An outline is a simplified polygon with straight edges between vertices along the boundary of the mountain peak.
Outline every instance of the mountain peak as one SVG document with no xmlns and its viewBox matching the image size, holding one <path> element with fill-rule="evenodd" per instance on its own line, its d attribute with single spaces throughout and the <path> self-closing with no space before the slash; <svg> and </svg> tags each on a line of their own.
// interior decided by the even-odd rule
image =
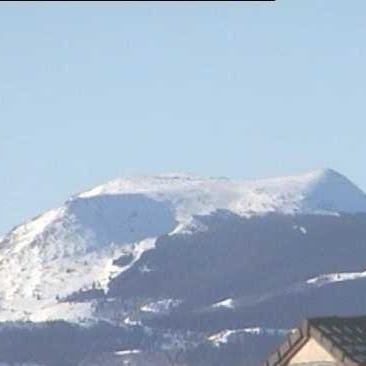
<svg viewBox="0 0 366 366">
<path fill-rule="evenodd" d="M 312 171 L 312 173 L 320 179 L 341 179 L 346 180 L 349 182 L 350 182 L 346 176 L 335 170 L 331 168 L 325 167 L 327 168 L 323 168 Z"/>
<path fill-rule="evenodd" d="M 346 212 L 351 213 L 366 212 L 366 196 L 363 191 L 359 188 L 344 175 L 332 169 L 327 168 L 317 171 L 317 176 L 314 180 L 308 191 L 307 204 L 310 209 L 315 209 L 334 212 Z"/>
<path fill-rule="evenodd" d="M 291 176 L 265 179 L 257 181 L 254 181 L 250 184 L 255 187 L 255 191 L 260 193 L 252 203 L 254 212 L 265 212 L 272 211 L 290 214 L 296 213 L 317 214 L 349 213 L 366 212 L 366 195 L 354 184 L 346 177 L 340 173 L 330 168 L 323 168 L 300 174 Z"/>
</svg>

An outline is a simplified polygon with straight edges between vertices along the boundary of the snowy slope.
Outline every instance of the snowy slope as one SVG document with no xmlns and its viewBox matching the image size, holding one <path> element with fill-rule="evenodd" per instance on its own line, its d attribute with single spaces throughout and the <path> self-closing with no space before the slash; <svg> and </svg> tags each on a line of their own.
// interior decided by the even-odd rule
<svg viewBox="0 0 366 366">
<path fill-rule="evenodd" d="M 168 201 L 173 205 L 179 222 L 189 219 L 196 214 L 206 214 L 218 209 L 227 209 L 239 214 L 276 212 L 289 213 L 303 213 L 366 212 L 366 197 L 364 193 L 344 176 L 330 169 L 321 169 L 300 175 L 250 181 L 221 178 L 203 178 L 180 174 L 169 174 L 151 177 L 143 177 L 118 179 L 81 194 L 79 197 L 91 197 L 103 194 L 123 194 L 140 193 L 159 201 Z"/>
<path fill-rule="evenodd" d="M 59 301 L 80 290 L 107 289 L 109 281 L 120 273 L 137 264 L 140 257 L 145 251 L 154 248 L 156 238 L 164 234 L 205 230 L 194 219 L 193 215 L 207 215 L 218 209 L 225 209 L 244 216 L 274 212 L 289 214 L 305 213 L 326 214 L 366 212 L 366 196 L 345 177 L 327 168 L 296 176 L 252 181 L 234 180 L 223 178 L 202 178 L 179 174 L 170 174 L 148 177 L 126 178 L 119 179 L 72 197 L 62 207 L 52 210 L 17 227 L 3 237 L 0 243 L 0 321 L 11 320 L 22 320 L 41 321 L 53 319 L 64 319 L 72 321 L 93 319 L 93 302 L 73 303 Z M 114 261 L 123 255 L 131 256 L 131 260 L 123 267 L 114 265 Z"/>
</svg>

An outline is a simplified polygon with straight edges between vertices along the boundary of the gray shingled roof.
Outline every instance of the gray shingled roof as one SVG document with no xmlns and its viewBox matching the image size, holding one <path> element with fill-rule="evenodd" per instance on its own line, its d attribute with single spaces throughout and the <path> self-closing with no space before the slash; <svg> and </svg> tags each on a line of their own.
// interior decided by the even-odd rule
<svg viewBox="0 0 366 366">
<path fill-rule="evenodd" d="M 366 366 L 366 316 L 359 316 L 357 317 L 332 317 L 314 318 L 305 320 L 299 328 L 293 333 L 288 336 L 286 340 L 268 359 L 265 363 L 265 366 L 285 366 L 292 357 L 306 342 L 311 337 L 315 339 L 342 364 L 353 366 L 360 365 Z"/>
</svg>

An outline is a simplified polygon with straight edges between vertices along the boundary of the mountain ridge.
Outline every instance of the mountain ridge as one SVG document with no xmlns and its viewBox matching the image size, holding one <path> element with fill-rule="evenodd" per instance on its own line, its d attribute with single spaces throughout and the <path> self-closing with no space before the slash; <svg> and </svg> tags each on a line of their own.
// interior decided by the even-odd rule
<svg viewBox="0 0 366 366">
<path fill-rule="evenodd" d="M 210 215 L 220 210 L 225 210 L 241 217 L 248 217 L 273 213 L 296 215 L 305 214 L 338 215 L 342 213 L 366 212 L 366 195 L 344 176 L 330 169 L 321 169 L 299 175 L 248 181 L 225 178 L 205 178 L 179 173 L 170 173 L 154 176 L 120 178 L 69 198 L 63 206 L 46 212 L 18 226 L 4 236 L 0 244 L 0 320 L 15 320 L 22 319 L 34 321 L 57 319 L 79 320 L 90 317 L 91 311 L 90 304 L 73 304 L 70 308 L 54 299 L 66 297 L 79 290 L 87 291 L 95 287 L 106 292 L 110 280 L 132 267 L 145 252 L 153 249 L 157 238 L 163 235 L 189 234 L 206 230 L 206 226 L 195 217 Z M 115 264 L 123 256 L 132 260 L 122 267 Z"/>
<path fill-rule="evenodd" d="M 151 356 L 157 359 L 174 358 L 178 365 L 211 366 L 253 364 L 262 358 L 277 339 L 301 317 L 317 315 L 335 311 L 341 314 L 358 311 L 365 306 L 366 250 L 366 195 L 342 174 L 330 169 L 321 169 L 299 175 L 249 181 L 226 178 L 207 178 L 178 173 L 170 173 L 157 176 L 120 178 L 71 197 L 63 206 L 48 211 L 14 228 L 0 242 L 0 335 L 4 341 L 9 337 L 30 337 L 35 359 L 25 352 L 14 351 L 14 345 L 3 342 L 0 360 L 8 362 L 37 360 L 39 365 L 60 366 L 59 357 L 44 350 L 42 336 L 52 340 L 58 354 L 70 354 L 68 365 L 77 366 L 84 364 L 107 365 L 112 356 L 115 365 L 125 361 L 135 365 L 151 365 Z M 72 343 L 58 342 L 65 334 L 77 333 L 83 347 L 75 349 Z M 349 303 L 348 299 L 357 296 L 358 301 Z M 100 342 L 103 333 L 108 337 Z"/>
</svg>

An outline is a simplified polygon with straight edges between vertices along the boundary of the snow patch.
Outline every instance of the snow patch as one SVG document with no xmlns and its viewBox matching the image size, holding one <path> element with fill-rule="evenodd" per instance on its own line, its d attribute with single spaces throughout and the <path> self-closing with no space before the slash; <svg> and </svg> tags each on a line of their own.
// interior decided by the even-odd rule
<svg viewBox="0 0 366 366">
<path fill-rule="evenodd" d="M 223 300 L 212 305 L 213 308 L 221 308 L 234 309 L 234 303 L 233 299 L 229 298 L 224 300 Z"/>
<path fill-rule="evenodd" d="M 191 234 L 199 232 L 203 232 L 207 231 L 207 226 L 203 224 L 194 218 L 190 218 L 187 222 L 183 222 L 179 223 L 175 229 L 171 232 L 169 233 L 170 237 L 171 235 L 184 234 Z"/>
<path fill-rule="evenodd" d="M 120 356 L 124 356 L 133 354 L 137 354 L 141 353 L 141 350 L 136 349 L 132 349 L 130 350 L 126 350 L 118 351 L 114 352 L 114 354 Z"/>
<path fill-rule="evenodd" d="M 172 311 L 171 310 L 179 306 L 182 302 L 181 300 L 173 299 L 164 299 L 156 302 L 152 302 L 144 305 L 139 309 L 143 312 L 145 312 L 157 314 L 168 314 Z"/>
<path fill-rule="evenodd" d="M 302 226 L 295 225 L 292 227 L 296 230 L 299 230 L 301 233 L 305 235 L 306 233 L 307 235 L 307 230 L 306 228 Z"/>
<path fill-rule="evenodd" d="M 142 322 L 137 320 L 133 320 L 129 317 L 126 317 L 123 322 L 125 325 L 130 326 L 142 326 Z"/>
<path fill-rule="evenodd" d="M 310 279 L 306 281 L 307 284 L 312 285 L 319 286 L 319 287 L 324 285 L 333 283 L 354 280 L 366 277 L 366 271 L 362 271 L 364 272 L 348 272 L 338 273 L 324 274 Z"/>
<path fill-rule="evenodd" d="M 247 328 L 230 330 L 228 329 L 223 330 L 208 337 L 208 340 L 214 344 L 215 346 L 219 346 L 223 344 L 226 344 L 230 342 L 235 342 L 240 336 L 245 335 L 256 335 L 279 336 L 284 336 L 291 332 L 295 332 L 297 329 L 276 329 L 257 327 Z"/>
</svg>

